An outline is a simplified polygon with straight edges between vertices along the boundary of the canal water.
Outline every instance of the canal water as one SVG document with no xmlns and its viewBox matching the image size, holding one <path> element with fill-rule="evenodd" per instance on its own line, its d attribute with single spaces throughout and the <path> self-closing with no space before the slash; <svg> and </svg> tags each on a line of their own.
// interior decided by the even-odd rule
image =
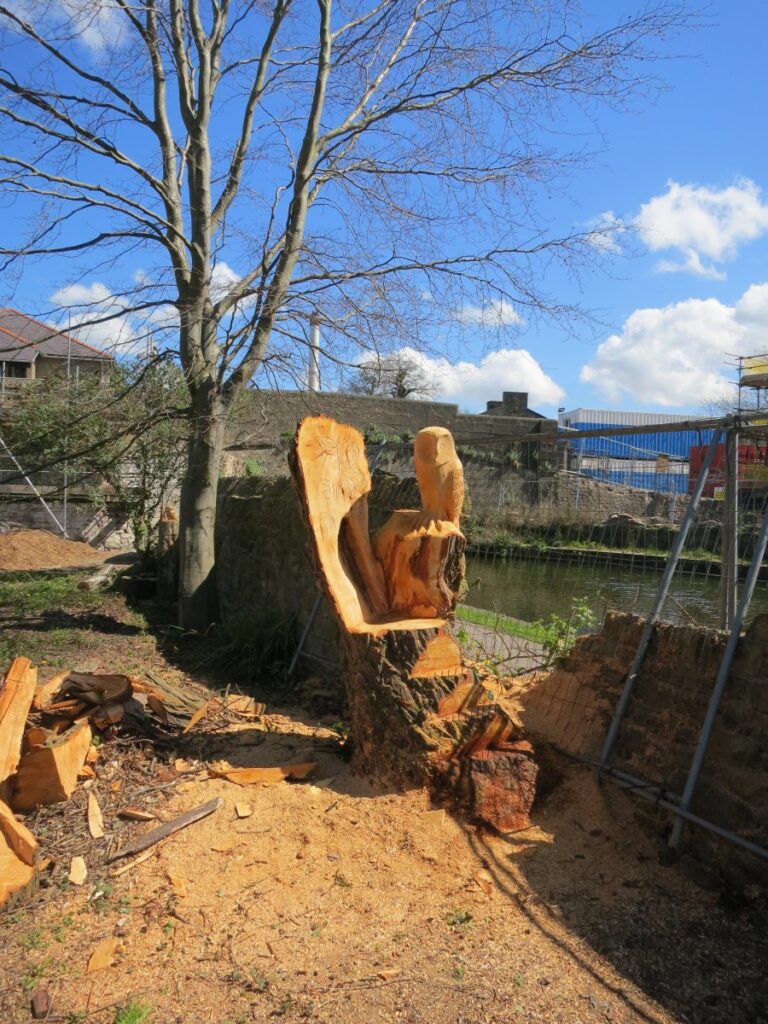
<svg viewBox="0 0 768 1024">
<path fill-rule="evenodd" d="M 573 598 L 584 598 L 599 623 L 606 610 L 621 610 L 646 616 L 652 606 L 661 576 L 661 570 L 639 565 L 635 567 L 575 564 L 541 560 L 523 561 L 507 558 L 474 555 L 468 556 L 466 576 L 470 588 L 464 604 L 498 612 L 525 621 L 547 620 L 552 612 L 568 619 Z M 719 627 L 719 578 L 694 575 L 679 569 L 661 616 L 663 620 L 675 623 Z M 757 614 L 768 613 L 768 583 L 758 583 L 747 622 Z"/>
</svg>

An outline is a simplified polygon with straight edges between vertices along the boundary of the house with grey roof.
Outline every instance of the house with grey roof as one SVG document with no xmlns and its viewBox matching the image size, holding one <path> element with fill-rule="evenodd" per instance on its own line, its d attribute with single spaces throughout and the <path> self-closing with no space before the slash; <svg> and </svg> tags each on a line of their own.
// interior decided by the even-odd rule
<svg viewBox="0 0 768 1024">
<path fill-rule="evenodd" d="M 23 386 L 22 382 L 44 378 L 51 375 L 65 375 L 69 373 L 76 378 L 83 374 L 95 374 L 102 377 L 113 361 L 109 355 L 69 335 L 16 310 L 0 307 L 0 382 L 3 386 L 15 384 Z"/>
</svg>

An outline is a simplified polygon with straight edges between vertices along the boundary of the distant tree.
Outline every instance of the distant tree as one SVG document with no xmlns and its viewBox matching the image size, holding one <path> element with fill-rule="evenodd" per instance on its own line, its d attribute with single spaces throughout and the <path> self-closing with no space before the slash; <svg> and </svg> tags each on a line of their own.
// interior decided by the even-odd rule
<svg viewBox="0 0 768 1024">
<path fill-rule="evenodd" d="M 398 399 L 428 399 L 434 397 L 437 389 L 437 382 L 428 379 L 424 370 L 412 359 L 400 354 L 392 354 L 367 361 L 359 365 L 347 386 L 347 390 L 354 394 L 369 395 L 384 395 Z"/>
</svg>

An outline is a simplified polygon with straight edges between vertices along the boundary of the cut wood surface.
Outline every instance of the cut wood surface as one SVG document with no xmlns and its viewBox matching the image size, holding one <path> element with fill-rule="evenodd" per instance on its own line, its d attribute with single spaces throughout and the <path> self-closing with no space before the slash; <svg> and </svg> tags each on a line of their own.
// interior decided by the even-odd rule
<svg viewBox="0 0 768 1024">
<path fill-rule="evenodd" d="M 347 632 L 380 635 L 390 630 L 434 627 L 444 624 L 436 618 L 426 617 L 421 622 L 412 616 L 406 620 L 391 608 L 383 567 L 374 551 L 368 528 L 368 511 L 367 498 L 371 485 L 363 435 L 354 428 L 322 416 L 305 418 L 299 426 L 294 451 L 294 472 L 298 478 L 316 557 L 328 595 Z"/>
<path fill-rule="evenodd" d="M 154 820 L 156 817 L 155 813 L 145 811 L 138 808 L 126 807 L 121 809 L 117 812 L 117 816 L 124 819 L 145 822 Z"/>
<path fill-rule="evenodd" d="M 441 630 L 427 645 L 411 671 L 410 675 L 413 679 L 445 676 L 452 677 L 457 677 L 463 674 L 463 668 L 461 652 L 459 647 L 455 640 L 445 632 Z"/>
<path fill-rule="evenodd" d="M 208 714 L 210 707 L 210 702 L 206 701 L 196 709 L 194 713 L 191 716 L 187 724 L 182 731 L 184 735 L 188 733 Z"/>
<path fill-rule="evenodd" d="M 209 771 L 212 777 L 223 778 L 243 786 L 256 784 L 271 785 L 286 780 L 299 780 L 307 778 L 317 767 L 317 762 L 299 763 L 276 767 L 224 768 L 213 768 Z"/>
<path fill-rule="evenodd" d="M 0 831 L 0 907 L 8 903 L 14 896 L 21 893 L 34 883 L 35 875 L 35 867 L 27 863 L 18 855 L 7 840 L 5 832 Z"/>
<path fill-rule="evenodd" d="M 0 800 L 0 833 L 7 844 L 16 856 L 25 864 L 34 867 L 38 846 L 37 840 L 31 831 L 21 822 L 15 816 L 9 807 Z"/>
<path fill-rule="evenodd" d="M 33 668 L 28 658 L 21 657 L 13 660 L 0 687 L 0 794 L 3 790 L 3 784 L 16 769 L 21 758 L 23 736 L 27 719 L 34 697 L 37 680 L 37 670 Z"/>
<path fill-rule="evenodd" d="M 71 859 L 69 879 L 75 885 L 83 885 L 87 879 L 88 875 L 87 867 L 83 856 L 76 856 Z"/>
<path fill-rule="evenodd" d="M 13 783 L 10 803 L 14 810 L 27 812 L 39 806 L 54 803 L 68 799 L 74 791 L 79 773 L 83 767 L 91 745 L 92 731 L 87 721 L 79 721 L 45 745 L 34 747 L 21 758 Z"/>
<path fill-rule="evenodd" d="M 146 850 L 184 828 L 204 818 L 218 810 L 224 804 L 222 798 L 218 797 L 206 803 L 197 807 L 158 827 L 128 843 L 109 858 L 107 863 L 111 863 L 117 860 Z"/>
<path fill-rule="evenodd" d="M 122 947 L 121 939 L 117 938 L 106 938 L 99 942 L 92 952 L 88 962 L 87 972 L 92 972 L 106 968 L 111 966 L 116 955 Z"/>
<path fill-rule="evenodd" d="M 33 747 L 45 744 L 54 734 L 52 731 L 38 726 L 27 727 L 24 733 L 22 745 L 22 750 L 25 753 Z"/>
<path fill-rule="evenodd" d="M 68 672 L 61 688 L 61 697 L 70 699 L 96 706 L 113 704 L 127 701 L 132 697 L 133 691 L 131 678 L 123 674 L 109 674 L 72 671 Z"/>
</svg>

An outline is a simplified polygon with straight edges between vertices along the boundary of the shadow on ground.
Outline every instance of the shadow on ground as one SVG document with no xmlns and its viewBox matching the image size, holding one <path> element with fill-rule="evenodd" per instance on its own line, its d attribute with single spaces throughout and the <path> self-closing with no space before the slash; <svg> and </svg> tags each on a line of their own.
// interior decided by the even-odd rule
<svg viewBox="0 0 768 1024">
<path fill-rule="evenodd" d="M 592 950 L 679 1020 L 691 1024 L 761 1024 L 768 1021 L 768 938 L 763 911 L 756 907 L 728 907 L 721 893 L 704 890 L 684 876 L 679 866 L 661 866 L 658 841 L 640 830 L 631 797 L 606 783 L 598 784 L 589 770 L 569 767 L 564 782 L 534 816 L 536 828 L 501 841 L 467 830 L 469 845 L 503 891 L 527 915 L 531 923 L 616 996 L 625 1005 L 628 1020 L 651 1020 L 621 986 L 601 975 L 600 962 L 587 954 Z M 575 1019 L 614 1019 L 609 1006 L 593 995 L 585 994 L 582 1007 L 574 1006 Z"/>
</svg>

